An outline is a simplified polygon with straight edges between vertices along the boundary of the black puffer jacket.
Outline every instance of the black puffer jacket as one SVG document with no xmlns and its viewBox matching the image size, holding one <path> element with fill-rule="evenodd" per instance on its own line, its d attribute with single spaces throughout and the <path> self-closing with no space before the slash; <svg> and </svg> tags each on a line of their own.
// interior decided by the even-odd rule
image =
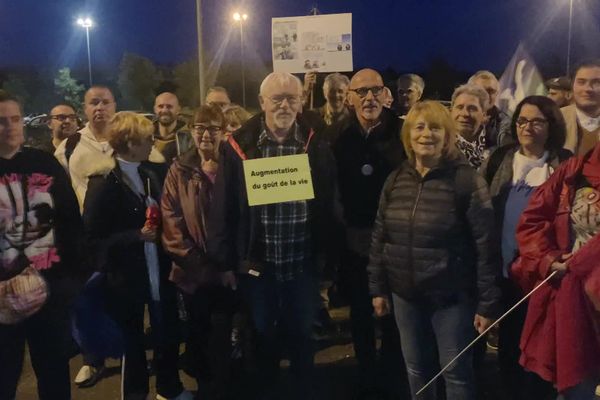
<svg viewBox="0 0 600 400">
<path fill-rule="evenodd" d="M 493 237 L 493 211 L 486 183 L 466 162 L 459 160 L 446 162 L 422 177 L 408 161 L 390 175 L 383 188 L 372 238 L 370 260 L 368 268 L 371 294 L 375 296 L 387 295 L 390 291 L 409 300 L 426 299 L 436 304 L 447 304 L 456 300 L 458 293 L 467 292 L 477 299 L 477 313 L 488 318 L 496 317 L 499 311 L 500 292 L 496 284 L 500 269 L 498 254 Z"/>
</svg>

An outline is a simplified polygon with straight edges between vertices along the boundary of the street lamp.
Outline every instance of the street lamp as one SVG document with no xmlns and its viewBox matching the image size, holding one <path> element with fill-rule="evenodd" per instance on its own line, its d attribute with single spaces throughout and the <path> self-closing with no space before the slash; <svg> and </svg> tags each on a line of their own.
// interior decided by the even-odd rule
<svg viewBox="0 0 600 400">
<path fill-rule="evenodd" d="M 88 62 L 88 66 L 89 84 L 90 88 L 92 85 L 92 78 L 91 61 L 90 44 L 89 33 L 89 29 L 93 26 L 93 22 L 91 18 L 87 17 L 85 18 L 78 18 L 77 23 L 77 24 L 86 29 L 87 52 Z"/>
<path fill-rule="evenodd" d="M 244 13 L 235 12 L 232 16 L 234 21 L 239 22 L 240 32 L 240 37 L 241 59 L 242 81 L 242 103 L 244 108 L 246 108 L 246 95 L 245 72 L 244 48 L 243 29 L 243 23 L 248 19 L 248 15 Z"/>
<path fill-rule="evenodd" d="M 570 68 L 571 46 L 572 30 L 573 8 L 573 0 L 570 0 L 569 16 L 568 37 L 567 55 L 566 68 L 566 72 L 567 76 L 570 76 Z"/>
</svg>

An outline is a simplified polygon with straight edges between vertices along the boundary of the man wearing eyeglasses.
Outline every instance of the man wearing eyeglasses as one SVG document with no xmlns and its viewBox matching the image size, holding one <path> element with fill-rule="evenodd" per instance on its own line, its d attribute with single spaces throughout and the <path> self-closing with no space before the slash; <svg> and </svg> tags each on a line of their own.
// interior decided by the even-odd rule
<svg viewBox="0 0 600 400">
<path fill-rule="evenodd" d="M 345 249 L 340 267 L 339 276 L 342 292 L 349 301 L 351 309 L 351 331 L 361 379 L 360 388 L 366 394 L 376 390 L 377 355 L 375 340 L 375 325 L 366 269 L 372 230 L 379 202 L 380 193 L 386 178 L 406 158 L 399 136 L 401 121 L 391 110 L 382 107 L 385 97 L 383 80 L 379 73 L 371 69 L 364 69 L 357 72 L 351 79 L 347 96 L 347 102 L 350 108 L 350 116 L 327 129 L 327 136 L 332 142 L 332 148 L 337 165 L 340 198 L 343 208 L 343 217 L 345 225 Z M 382 333 L 382 357 L 385 361 L 394 359 L 398 367 L 403 368 L 398 335 L 393 318 L 389 315 L 381 319 Z"/>
<path fill-rule="evenodd" d="M 299 79 L 288 73 L 275 72 L 268 75 L 261 84 L 259 98 L 262 112 L 249 120 L 223 144 L 221 153 L 209 220 L 209 253 L 223 269 L 239 271 L 240 287 L 249 304 L 257 333 L 257 355 L 260 387 L 268 398 L 290 398 L 276 392 L 280 356 L 278 342 L 278 329 L 285 329 L 294 385 L 294 395 L 299 399 L 311 398 L 314 350 L 311 337 L 317 298 L 317 265 L 331 259 L 335 251 L 334 215 L 333 202 L 335 190 L 335 165 L 328 145 L 302 113 L 302 85 Z M 315 199 L 248 207 L 242 160 L 304 154 L 309 156 Z"/>
<path fill-rule="evenodd" d="M 76 133 L 78 128 L 78 118 L 73 107 L 66 104 L 58 104 L 50 111 L 47 124 L 51 131 L 52 137 L 52 144 L 55 150 L 65 138 L 66 139 Z"/>
</svg>

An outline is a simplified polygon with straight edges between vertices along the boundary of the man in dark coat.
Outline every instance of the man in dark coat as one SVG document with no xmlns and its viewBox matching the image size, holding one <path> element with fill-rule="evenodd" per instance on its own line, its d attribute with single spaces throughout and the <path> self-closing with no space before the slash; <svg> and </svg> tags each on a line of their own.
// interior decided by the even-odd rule
<svg viewBox="0 0 600 400">
<path fill-rule="evenodd" d="M 345 249 L 339 271 L 341 289 L 350 302 L 351 310 L 351 327 L 355 352 L 358 361 L 362 390 L 373 391 L 376 385 L 376 359 L 375 326 L 366 270 L 372 231 L 382 187 L 387 176 L 406 159 L 399 135 L 401 120 L 390 110 L 383 108 L 384 86 L 381 76 L 375 70 L 363 69 L 355 74 L 351 80 L 347 100 L 351 110 L 351 116 L 326 130 L 326 135 L 331 142 L 337 165 L 340 199 L 343 209 L 343 218 L 345 229 Z M 382 356 L 386 364 L 393 364 L 403 368 L 397 328 L 392 317 L 388 315 L 381 319 L 382 333 Z"/>
<path fill-rule="evenodd" d="M 249 304 L 257 333 L 257 355 L 259 366 L 261 385 L 273 398 L 283 398 L 275 393 L 280 356 L 277 341 L 278 326 L 285 329 L 291 365 L 290 370 L 295 380 L 294 393 L 300 399 L 310 398 L 314 352 L 311 336 L 317 297 L 317 264 L 331 258 L 335 248 L 332 242 L 336 237 L 332 231 L 334 224 L 335 165 L 329 147 L 306 117 L 300 114 L 302 106 L 302 84 L 296 77 L 286 73 L 271 73 L 261 84 L 259 98 L 263 112 L 252 118 L 237 131 L 223 147 L 216 180 L 209 224 L 208 252 L 223 271 L 235 271 L 239 273 L 240 287 Z M 244 160 L 304 154 L 308 155 L 313 183 L 314 199 L 262 205 L 249 207 L 243 167 Z M 237 280 L 231 273 L 229 284 L 235 288 Z"/>
</svg>

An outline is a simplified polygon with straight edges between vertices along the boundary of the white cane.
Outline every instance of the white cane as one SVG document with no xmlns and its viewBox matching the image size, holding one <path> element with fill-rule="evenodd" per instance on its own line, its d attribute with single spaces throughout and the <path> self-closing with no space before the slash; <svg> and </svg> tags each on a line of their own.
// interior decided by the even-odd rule
<svg viewBox="0 0 600 400">
<path fill-rule="evenodd" d="M 492 328 L 499 323 L 542 286 L 552 278 L 558 271 L 554 271 L 545 279 L 540 283 L 531 291 L 520 300 L 512 307 L 500 317 L 485 330 L 476 338 L 468 345 L 456 356 L 436 375 L 415 394 L 418 396 L 428 387 L 440 377 L 450 366 L 468 350 Z"/>
</svg>

